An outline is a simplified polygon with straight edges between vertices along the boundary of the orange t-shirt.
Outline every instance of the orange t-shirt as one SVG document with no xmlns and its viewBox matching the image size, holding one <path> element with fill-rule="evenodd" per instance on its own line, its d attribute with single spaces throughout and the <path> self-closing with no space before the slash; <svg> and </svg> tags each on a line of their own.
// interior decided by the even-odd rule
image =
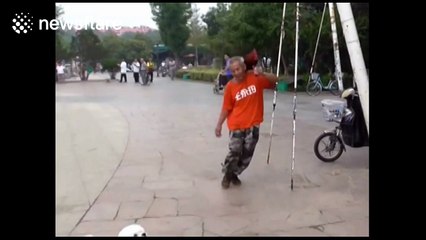
<svg viewBox="0 0 426 240">
<path fill-rule="evenodd" d="M 264 89 L 274 89 L 275 84 L 271 82 L 263 75 L 256 75 L 253 73 L 247 73 L 244 80 L 240 83 L 237 83 L 231 80 L 227 84 L 225 89 L 222 109 L 230 111 L 227 118 L 227 123 L 229 130 L 246 129 L 263 122 L 264 107 L 263 92 Z"/>
</svg>

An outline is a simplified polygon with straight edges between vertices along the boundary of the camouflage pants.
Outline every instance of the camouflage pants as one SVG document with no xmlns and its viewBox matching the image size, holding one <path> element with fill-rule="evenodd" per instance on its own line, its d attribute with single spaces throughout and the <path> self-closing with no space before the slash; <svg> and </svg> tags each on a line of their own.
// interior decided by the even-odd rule
<svg viewBox="0 0 426 240">
<path fill-rule="evenodd" d="M 251 160 L 254 153 L 255 148 L 259 138 L 259 127 L 255 126 L 249 129 L 230 131 L 229 152 L 225 159 L 222 170 L 223 173 L 232 172 L 237 175 L 241 174 L 248 166 Z"/>
</svg>

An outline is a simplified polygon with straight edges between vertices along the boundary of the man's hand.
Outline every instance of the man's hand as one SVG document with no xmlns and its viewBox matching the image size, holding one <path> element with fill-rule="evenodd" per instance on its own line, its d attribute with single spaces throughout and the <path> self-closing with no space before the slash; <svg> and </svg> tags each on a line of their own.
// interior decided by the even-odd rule
<svg viewBox="0 0 426 240">
<path fill-rule="evenodd" d="M 221 133 L 222 127 L 221 125 L 217 125 L 215 131 L 216 137 L 221 137 Z"/>
<path fill-rule="evenodd" d="M 277 76 L 271 73 L 267 73 L 263 72 L 261 68 L 257 69 L 253 72 L 257 75 L 261 75 L 265 77 L 271 82 L 275 84 L 276 83 L 279 81 L 278 77 L 275 77 Z"/>
<path fill-rule="evenodd" d="M 219 117 L 216 128 L 215 129 L 215 134 L 217 137 L 221 137 L 221 134 L 222 126 L 229 113 L 229 111 L 227 110 L 222 110 Z M 226 96 L 226 93 L 225 94 Z"/>
<path fill-rule="evenodd" d="M 263 71 L 262 67 L 255 66 L 253 71 L 255 75 L 258 75 L 263 73 Z"/>
</svg>

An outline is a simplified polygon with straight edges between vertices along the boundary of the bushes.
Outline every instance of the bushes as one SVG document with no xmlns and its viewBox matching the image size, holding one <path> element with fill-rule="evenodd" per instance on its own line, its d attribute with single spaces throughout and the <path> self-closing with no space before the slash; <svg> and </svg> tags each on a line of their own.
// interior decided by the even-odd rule
<svg viewBox="0 0 426 240">
<path fill-rule="evenodd" d="M 176 74 L 176 78 L 183 78 L 186 73 L 190 80 L 213 82 L 217 77 L 219 70 L 210 68 L 202 67 L 198 67 L 200 68 L 182 69 L 178 70 Z M 308 83 L 309 75 L 308 73 L 304 73 L 299 75 L 298 80 L 298 92 L 302 92 L 306 91 L 306 87 Z M 294 91 L 294 76 L 290 75 L 286 76 L 280 75 L 279 80 L 288 83 L 288 91 Z M 344 74 L 343 79 L 344 88 L 352 87 L 352 75 Z M 322 82 L 324 86 L 328 86 L 327 85 L 329 81 L 332 76 L 331 74 L 325 74 L 320 76 Z"/>
<path fill-rule="evenodd" d="M 118 66 L 118 61 L 117 61 L 114 59 L 108 58 L 110 59 L 106 59 L 101 63 L 103 67 L 103 70 L 107 70 L 110 75 L 111 79 L 115 79 L 115 74 L 120 71 L 120 68 Z"/>
<path fill-rule="evenodd" d="M 307 82 L 309 74 L 300 74 L 297 81 L 297 90 L 298 92 L 302 92 L 306 90 L 306 88 L 308 81 Z M 290 75 L 286 76 L 281 75 L 279 78 L 281 82 L 281 80 L 287 83 L 288 85 L 288 91 L 294 91 L 294 76 Z"/>
<path fill-rule="evenodd" d="M 298 92 L 302 92 L 306 91 L 306 87 L 308 82 L 307 83 L 307 79 L 305 79 L 299 78 L 297 81 L 297 90 Z M 288 87 L 288 91 L 294 91 L 294 82 L 292 79 L 291 83 L 289 83 Z"/>
<path fill-rule="evenodd" d="M 220 70 L 216 69 L 206 68 L 192 68 L 190 69 L 181 69 L 176 72 L 176 77 L 179 78 L 183 78 L 184 75 L 187 74 L 189 75 L 189 79 L 194 80 L 204 81 L 208 82 L 212 82 L 216 79 L 218 74 Z"/>
</svg>

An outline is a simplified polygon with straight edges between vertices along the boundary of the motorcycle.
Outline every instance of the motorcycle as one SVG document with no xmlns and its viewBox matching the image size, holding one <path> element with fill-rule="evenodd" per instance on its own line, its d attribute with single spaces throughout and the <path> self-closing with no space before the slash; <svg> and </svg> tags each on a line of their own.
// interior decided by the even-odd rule
<svg viewBox="0 0 426 240">
<path fill-rule="evenodd" d="M 346 100 L 346 102 L 336 100 L 326 99 L 321 101 L 325 120 L 331 122 L 335 122 L 339 124 L 335 129 L 324 131 L 316 140 L 314 144 L 314 150 L 316 157 L 325 162 L 332 162 L 337 160 L 342 155 L 343 151 L 346 151 L 345 144 L 353 148 L 357 148 L 367 146 L 369 146 L 369 137 L 362 110 L 360 99 L 355 89 L 349 88 L 341 93 L 341 98 Z"/>
</svg>

